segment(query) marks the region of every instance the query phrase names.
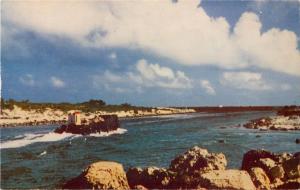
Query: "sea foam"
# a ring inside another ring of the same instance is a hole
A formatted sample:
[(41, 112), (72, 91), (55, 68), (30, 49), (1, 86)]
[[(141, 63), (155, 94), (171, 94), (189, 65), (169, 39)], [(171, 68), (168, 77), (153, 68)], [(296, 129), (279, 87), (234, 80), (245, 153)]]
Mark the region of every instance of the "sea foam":
[[(71, 139), (79, 137), (82, 137), (82, 135), (77, 135), (69, 133), (64, 133), (60, 134), (52, 132), (48, 132), (50, 133), (42, 134), (29, 134), (19, 135), (15, 137), (16, 139), (1, 142), (0, 147), (0, 149), (4, 149), (15, 148), (23, 147), (34, 143), (41, 142), (49, 142), (60, 141), (66, 139)], [(100, 137), (105, 137), (116, 134), (122, 134), (127, 132), (127, 130), (125, 129), (120, 128), (115, 131), (107, 132), (100, 132), (102, 133), (92, 134), (91, 134), (87, 136)]]

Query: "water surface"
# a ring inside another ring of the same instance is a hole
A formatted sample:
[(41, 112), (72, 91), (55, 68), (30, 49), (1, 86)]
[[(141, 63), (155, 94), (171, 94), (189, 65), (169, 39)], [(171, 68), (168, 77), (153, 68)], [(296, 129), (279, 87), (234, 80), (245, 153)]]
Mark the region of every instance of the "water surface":
[[(223, 152), (226, 156), (229, 168), (240, 168), (242, 157), (244, 153), (251, 149), (265, 148), (265, 149), (277, 152), (295, 152), (300, 149), (294, 140), (300, 136), (300, 131), (285, 132), (273, 131), (265, 132), (237, 127), (238, 124), (242, 124), (251, 119), (269, 115), (275, 115), (271, 112), (246, 112), (242, 113), (229, 113), (207, 114), (199, 113), (121, 120), (121, 129), (114, 134), (87, 136), (64, 134), (63, 135), (51, 133), (56, 126), (1, 128), (1, 188), (50, 188), (59, 187), (66, 180), (76, 176), (89, 164), (101, 160), (107, 160), (116, 161), (122, 163), (126, 169), (132, 166), (158, 166), (167, 167), (172, 159), (177, 155), (196, 145), (206, 148), (211, 152)], [(225, 143), (219, 143), (218, 140), (225, 140)]]

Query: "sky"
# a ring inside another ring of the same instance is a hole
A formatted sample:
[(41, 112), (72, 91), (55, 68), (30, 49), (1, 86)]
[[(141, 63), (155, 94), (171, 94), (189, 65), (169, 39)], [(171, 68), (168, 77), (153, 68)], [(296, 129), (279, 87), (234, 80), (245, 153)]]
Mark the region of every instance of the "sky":
[(300, 104), (300, 30), (299, 1), (273, 1), (267, 0), (253, 1), (216, 1), (200, 0), (122, 1), (14, 1), (3, 0), (1, 4), (1, 97), (7, 99), (28, 100), (36, 102), (80, 102), (92, 99), (101, 99), (110, 104), (130, 103), (134, 105), (155, 106), (185, 106), (250, 105), (281, 105)]

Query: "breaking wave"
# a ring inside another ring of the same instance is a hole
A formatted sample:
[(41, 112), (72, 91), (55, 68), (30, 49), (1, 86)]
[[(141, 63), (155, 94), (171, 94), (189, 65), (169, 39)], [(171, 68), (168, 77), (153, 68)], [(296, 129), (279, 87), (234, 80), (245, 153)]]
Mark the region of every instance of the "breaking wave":
[[(60, 134), (52, 132), (48, 132), (50, 133), (42, 134), (27, 134), (15, 136), (16, 137), (12, 140), (1, 142), (0, 149), (4, 149), (15, 148), (23, 147), (34, 143), (41, 142), (49, 142), (60, 141), (66, 139), (71, 139), (79, 137), (84, 137), (81, 135), (77, 135), (69, 133), (64, 133)], [(125, 129), (119, 128), (119, 129), (109, 132), (104, 132), (92, 134), (91, 134), (87, 136), (100, 137), (105, 137), (116, 134), (122, 134), (127, 132), (127, 130)]]

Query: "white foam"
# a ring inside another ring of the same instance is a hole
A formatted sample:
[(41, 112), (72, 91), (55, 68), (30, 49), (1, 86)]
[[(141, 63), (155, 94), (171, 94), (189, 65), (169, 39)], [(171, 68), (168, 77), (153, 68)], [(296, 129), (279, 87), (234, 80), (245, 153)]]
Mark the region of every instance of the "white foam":
[(123, 134), (127, 132), (127, 130), (122, 128), (118, 128), (117, 130), (108, 132), (104, 132), (91, 134), (88, 136), (99, 137), (105, 137), (116, 134)]
[(67, 133), (57, 134), (59, 133), (49, 132), (51, 133), (41, 134), (25, 134), (23, 139), (9, 140), (10, 141), (1, 142), (0, 150), (1, 149), (12, 148), (16, 148), (26, 146), (33, 143), (40, 142), (50, 142), (63, 140), (63, 139), (75, 136), (74, 134)]
[(39, 157), (47, 154), (47, 151), (43, 151), (39, 156)]
[[(17, 148), (27, 146), (27, 145), (39, 142), (51, 142), (58, 141), (66, 139), (70, 139), (71, 140), (74, 138), (78, 137), (82, 137), (82, 135), (76, 135), (69, 133), (64, 133), (60, 134), (52, 132), (48, 132), (50, 133), (42, 134), (29, 134), (19, 135), (15, 137), (21, 138), (22, 136), (22, 139), (18, 139), (1, 142), (0, 147), (0, 149)], [(90, 134), (89, 136), (98, 137), (105, 137), (116, 134), (122, 134), (127, 132), (127, 130), (122, 128), (118, 128), (117, 130), (109, 132), (103, 132), (94, 134)]]

